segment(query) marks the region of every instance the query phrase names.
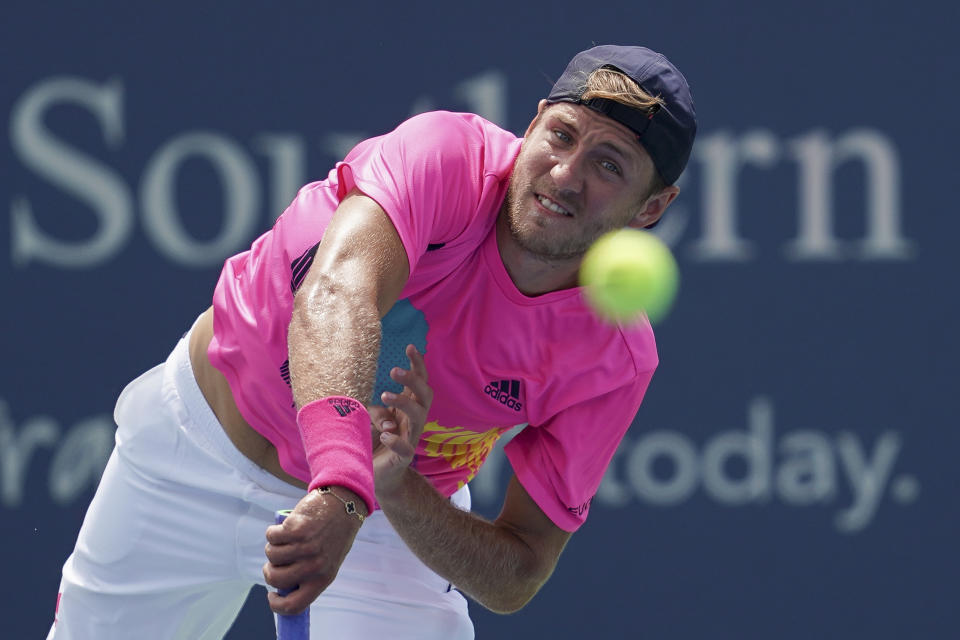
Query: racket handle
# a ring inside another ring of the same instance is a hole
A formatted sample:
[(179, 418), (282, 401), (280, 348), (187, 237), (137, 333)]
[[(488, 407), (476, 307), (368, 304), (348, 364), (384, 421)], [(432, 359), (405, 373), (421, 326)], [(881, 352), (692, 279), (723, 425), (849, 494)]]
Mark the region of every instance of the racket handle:
[[(309, 607), (300, 614), (292, 615), (276, 614), (277, 626), (277, 640), (309, 640)], [(290, 510), (276, 511), (275, 518), (276, 524), (281, 524), (291, 512)], [(279, 595), (286, 595), (297, 588), (293, 589), (278, 589)]]

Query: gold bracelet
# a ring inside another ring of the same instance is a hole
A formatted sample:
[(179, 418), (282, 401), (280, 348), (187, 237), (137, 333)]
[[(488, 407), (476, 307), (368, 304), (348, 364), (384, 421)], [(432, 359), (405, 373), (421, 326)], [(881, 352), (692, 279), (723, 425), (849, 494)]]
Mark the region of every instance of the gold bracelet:
[(323, 486), (316, 489), (317, 493), (324, 495), (332, 495), (343, 504), (347, 513), (356, 516), (362, 524), (366, 517), (357, 510), (355, 502), (352, 500), (346, 500), (332, 491), (331, 487), (327, 486)]

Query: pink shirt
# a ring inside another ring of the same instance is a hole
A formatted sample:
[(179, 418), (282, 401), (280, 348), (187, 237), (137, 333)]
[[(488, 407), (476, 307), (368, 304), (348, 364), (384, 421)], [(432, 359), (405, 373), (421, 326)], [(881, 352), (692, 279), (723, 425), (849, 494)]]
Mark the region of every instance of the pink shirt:
[(297, 425), (288, 374), (286, 335), (292, 312), (293, 294), (309, 268), (317, 245), (341, 198), (355, 187), (377, 201), (393, 221), (407, 253), (412, 272), (398, 302), (382, 321), (383, 334), (374, 399), (385, 389), (400, 390), (386, 375), (392, 366), (408, 366), (403, 347), (412, 342), (423, 352), (435, 396), (413, 465), (444, 495), (450, 495), (474, 476), (501, 433), (520, 423), (529, 423), (504, 449), (520, 482), (554, 523), (571, 532), (584, 522), (591, 500), (622, 437), (636, 413), (658, 361), (652, 330), (647, 322), (633, 327), (611, 327), (600, 322), (585, 304), (580, 289), (563, 290), (531, 298), (518, 292), (500, 260), (494, 226), (521, 140), (475, 115), (435, 112), (413, 117), (388, 134), (360, 143), (323, 181), (307, 184), (271, 230), (256, 240), (250, 250), (228, 259), (214, 293), (215, 336), (208, 350), (212, 363), (226, 375), (243, 417), (277, 447), (283, 469), (306, 482), (310, 477)]

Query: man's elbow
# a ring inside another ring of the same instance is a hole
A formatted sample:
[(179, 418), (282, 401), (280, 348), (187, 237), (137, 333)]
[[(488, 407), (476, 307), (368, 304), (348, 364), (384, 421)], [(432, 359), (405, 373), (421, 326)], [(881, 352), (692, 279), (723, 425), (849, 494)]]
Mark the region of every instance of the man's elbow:
[(526, 606), (532, 599), (536, 592), (522, 595), (511, 594), (509, 595), (498, 594), (481, 603), (486, 608), (492, 612), (497, 614), (506, 615), (516, 613)]
[(495, 613), (505, 615), (518, 612), (528, 604), (540, 590), (552, 573), (552, 566), (549, 571), (529, 572), (524, 575), (517, 575), (506, 586), (479, 602), (486, 608)]

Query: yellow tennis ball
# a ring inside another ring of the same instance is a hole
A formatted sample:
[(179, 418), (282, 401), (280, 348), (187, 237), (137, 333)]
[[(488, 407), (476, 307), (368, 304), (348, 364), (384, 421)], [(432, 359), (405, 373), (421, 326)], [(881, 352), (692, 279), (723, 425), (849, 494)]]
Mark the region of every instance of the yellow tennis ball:
[(679, 285), (679, 273), (677, 264), (669, 248), (654, 234), (636, 229), (621, 229), (604, 234), (588, 249), (580, 268), (580, 283), (584, 288), (587, 300), (595, 311), (602, 317), (613, 322), (628, 323), (638, 320), (644, 312), (653, 324), (663, 319), (672, 306)]

